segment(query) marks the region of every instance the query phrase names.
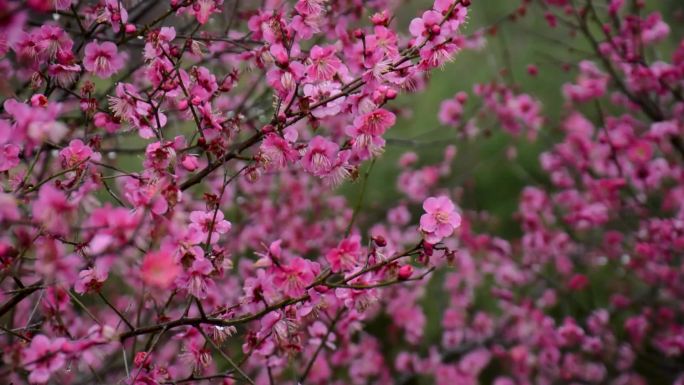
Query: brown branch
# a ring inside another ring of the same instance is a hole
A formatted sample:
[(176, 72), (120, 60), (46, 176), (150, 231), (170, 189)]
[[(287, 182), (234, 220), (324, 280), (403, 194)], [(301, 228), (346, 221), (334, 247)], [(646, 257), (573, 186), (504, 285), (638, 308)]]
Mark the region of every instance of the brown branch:
[(4, 304), (0, 308), (0, 317), (7, 313), (24, 299), (29, 296), (36, 291), (43, 288), (42, 281), (40, 281), (37, 283), (20, 290)]

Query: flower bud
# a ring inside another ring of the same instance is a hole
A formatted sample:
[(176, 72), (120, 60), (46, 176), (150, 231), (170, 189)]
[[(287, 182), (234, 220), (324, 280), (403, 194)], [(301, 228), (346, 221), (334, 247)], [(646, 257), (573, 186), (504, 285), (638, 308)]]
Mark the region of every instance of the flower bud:
[(30, 100), (33, 107), (43, 107), (47, 106), (48, 102), (48, 100), (46, 96), (42, 94), (34, 94), (31, 98)]
[(414, 268), (410, 265), (404, 265), (399, 269), (398, 274), (398, 279), (401, 280), (405, 280), (409, 279), (412, 276)]
[(198, 159), (196, 156), (190, 155), (184, 155), (182, 158), (181, 163), (183, 167), (184, 168), (188, 171), (195, 171), (199, 166)]

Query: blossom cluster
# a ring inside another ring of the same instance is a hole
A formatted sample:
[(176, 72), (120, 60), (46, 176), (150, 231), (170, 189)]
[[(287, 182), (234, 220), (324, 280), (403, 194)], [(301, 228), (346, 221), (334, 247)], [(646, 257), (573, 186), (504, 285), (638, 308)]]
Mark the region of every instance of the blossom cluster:
[[(494, 25), (466, 25), (475, 9), (469, 0), (425, 0), (417, 14), (401, 1), (268, 0), (257, 2), (234, 0), (0, 0), (0, 230), (0, 378), (14, 384), (355, 384), (609, 384), (613, 385), (684, 384), (684, 272), (681, 255), (684, 250), (684, 42), (681, 28), (660, 2), (612, 0), (522, 0), (511, 4), (513, 11)], [(504, 35), (501, 40), (507, 62), (496, 76), (454, 94), (435, 108), (438, 130), (453, 140), (403, 140), (393, 136), (398, 122), (412, 112), (401, 98), (430, 88), (432, 72), (443, 68), (463, 50), (494, 50), (487, 40), (529, 21), (543, 38), (569, 48), (570, 60), (528, 64), (525, 77), (556, 80), (561, 111), (549, 111), (549, 95), (520, 83)], [(517, 171), (526, 181), (513, 217), (517, 225), (513, 234), (498, 230), (499, 217), (483, 209), (474, 183), (479, 164), (460, 161), (460, 152), (493, 135), (510, 143), (507, 151), (477, 160)], [(392, 142), (413, 147), (398, 158), (395, 187), (400, 198), (367, 205), (367, 187), (376, 184), (374, 168)], [(543, 147), (533, 171), (517, 152)], [(356, 195), (339, 192), (342, 184), (355, 184)], [(416, 150), (427, 143), (430, 157)]]
[(0, 110), (0, 321), (2, 325), (0, 377), (14, 384), (63, 384), (122, 383), (139, 385), (193, 383), (280, 383), (295, 374), (298, 383), (328, 383), (335, 368), (348, 368), (356, 384), (388, 377), (375, 340), (363, 327), (384, 308), (394, 286), (415, 286), (433, 272), (437, 256), (445, 253), (460, 224), (459, 210), (448, 195), (426, 197), (422, 220), (411, 222), (406, 207), (370, 232), (356, 219), (365, 215), (334, 190), (342, 183), (358, 179), (361, 170), (384, 153), (386, 133), (397, 123), (397, 110), (390, 104), (399, 94), (420, 91), (429, 71), (442, 66), (469, 42), (459, 31), (468, 16), (468, 0), (438, 0), (407, 26), (396, 22), (391, 1), (368, 2), (315, 0), (247, 2), (215, 0), (91, 0), (0, 0), (0, 57), (2, 102)]

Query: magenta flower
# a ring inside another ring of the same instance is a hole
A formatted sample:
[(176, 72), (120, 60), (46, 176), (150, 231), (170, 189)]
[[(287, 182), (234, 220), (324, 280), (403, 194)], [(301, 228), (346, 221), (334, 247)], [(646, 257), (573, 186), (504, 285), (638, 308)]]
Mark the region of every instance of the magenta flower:
[(224, 219), (224, 215), (221, 210), (207, 212), (199, 211), (193, 211), (190, 215), (191, 224), (189, 226), (190, 233), (195, 235), (191, 236), (191, 238), (194, 244), (205, 242), (214, 243), (218, 241), (219, 235), (227, 233), (231, 227), (231, 223)]
[(17, 207), (17, 203), (15, 199), (12, 195), (0, 192), (0, 222), (7, 220), (16, 220), (20, 218), (20, 213)]
[(71, 85), (76, 79), (81, 70), (81, 66), (75, 63), (75, 58), (72, 52), (59, 52), (57, 57), (58, 62), (54, 64), (50, 64), (48, 68), (48, 74), (55, 79), (58, 84), (64, 87)]
[(0, 146), (0, 172), (7, 171), (15, 167), (20, 163), (19, 158), (20, 148), (13, 144), (5, 144)]
[(68, 197), (61, 191), (49, 184), (46, 184), (40, 188), (37, 201), (33, 207), (33, 215), (35, 219), (39, 221), (50, 231), (59, 234), (67, 234), (69, 227), (69, 218), (76, 206), (74, 202), (68, 199)]
[(65, 11), (63, 10), (68, 10), (71, 5), (73, 4), (74, 0), (53, 0), (55, 8), (55, 9)]
[(124, 64), (124, 58), (118, 54), (117, 46), (111, 42), (105, 42), (100, 44), (96, 42), (91, 42), (85, 46), (85, 56), (83, 60), (84, 68), (88, 71), (103, 79), (109, 78), (123, 68)]
[(347, 271), (356, 266), (361, 255), (362, 250), (360, 242), (360, 235), (353, 235), (346, 239), (342, 240), (336, 248), (332, 249), (326, 254), (326, 258), (330, 265), (333, 272)]
[(339, 148), (337, 144), (320, 136), (316, 136), (309, 142), (309, 147), (302, 160), (304, 169), (312, 174), (316, 176), (325, 176), (329, 174), (333, 167)]
[(43, 25), (37, 32), (37, 36), (38, 42), (42, 55), (46, 57), (53, 58), (60, 53), (70, 53), (72, 49), (73, 43), (72, 39), (69, 36), (62, 28), (52, 25)]
[(445, 125), (456, 127), (460, 125), (464, 110), (464, 105), (467, 99), (467, 94), (463, 92), (459, 92), (452, 99), (448, 99), (442, 102), (440, 106), (439, 117), (440, 122)]
[(148, 253), (145, 256), (141, 268), (141, 275), (144, 282), (148, 285), (162, 289), (168, 288), (174, 281), (181, 272), (181, 268), (175, 261), (172, 254), (166, 250), (161, 250)]
[(117, 33), (120, 31), (120, 27), (128, 21), (128, 13), (120, 0), (105, 0), (105, 6), (103, 14), (103, 18), (112, 25), (112, 30)]
[(420, 217), (420, 229), (423, 233), (426, 241), (433, 244), (440, 242), (444, 238), (451, 236), (456, 228), (460, 227), (461, 221), (461, 216), (457, 213), (453, 202), (445, 196), (427, 198), (423, 204), (423, 208), (427, 212)]
[(100, 160), (100, 157), (98, 153), (94, 153), (91, 148), (78, 139), (74, 139), (69, 144), (69, 146), (61, 150), (59, 154), (62, 165), (62, 167), (66, 169), (75, 167), (77, 166), (82, 167), (86, 166), (83, 163), (90, 159), (96, 160)]
[(442, 21), (443, 17), (440, 13), (431, 10), (424, 12), (421, 18), (416, 18), (411, 21), (409, 28), (411, 35), (417, 38), (420, 37), (426, 37), (430, 35), (436, 35), (440, 33), (440, 29), (439, 24)]
[[(321, 102), (341, 93), (341, 89), (339, 83), (328, 81), (324, 81), (317, 84), (305, 84), (303, 88), (304, 95), (308, 97), (311, 103), (315, 104)], [(331, 100), (324, 104), (313, 110), (311, 114), (315, 117), (319, 119), (332, 116), (339, 114), (345, 101), (345, 97), (338, 97), (337, 99)]]
[(65, 356), (62, 350), (66, 342), (65, 338), (58, 338), (51, 341), (47, 336), (40, 334), (33, 338), (29, 347), (23, 351), (22, 362), (26, 370), (30, 371), (29, 382), (36, 384), (43, 384), (48, 382), (50, 375), (63, 367), (65, 363)]
[(376, 136), (384, 134), (387, 130), (395, 124), (396, 120), (396, 116), (391, 112), (385, 109), (380, 108), (358, 117), (354, 121), (354, 125), (358, 131), (364, 133)]
[(317, 15), (321, 14), (324, 10), (326, 0), (299, 0), (295, 6), (295, 10), (302, 15)]
[(273, 133), (266, 135), (260, 147), (259, 158), (266, 169), (277, 170), (284, 168), (290, 163), (294, 163), (299, 158), (299, 154), (286, 139), (285, 139)]
[(334, 76), (342, 66), (341, 60), (335, 55), (336, 51), (334, 46), (319, 47), (317, 44), (311, 48), (310, 55), (311, 63), (307, 70), (307, 74), (311, 79), (315, 81), (332, 80)]
[(101, 258), (96, 261), (94, 265), (90, 268), (83, 270), (79, 273), (79, 277), (74, 286), (74, 291), (80, 294), (84, 294), (93, 291), (98, 291), (104, 283), (107, 280), (111, 263), (111, 259), (107, 258)]
[(298, 256), (292, 260), (289, 264), (281, 266), (274, 277), (273, 283), (287, 296), (293, 298), (303, 295), (307, 286), (312, 283), (315, 277), (312, 264), (311, 262)]
[(181, 162), (180, 162), (184, 169), (191, 172), (197, 170), (199, 167), (199, 160), (197, 156), (193, 155), (185, 155), (181, 158)]
[(221, 11), (220, 7), (224, 0), (197, 0), (192, 7), (193, 12), (197, 20), (201, 24), (206, 24), (208, 21), (212, 13), (216, 13)]
[(199, 299), (203, 299), (207, 297), (209, 289), (214, 287), (215, 283), (210, 277), (210, 275), (214, 270), (212, 262), (205, 258), (195, 259), (192, 265), (185, 274), (180, 277), (177, 283), (185, 289), (187, 293)]

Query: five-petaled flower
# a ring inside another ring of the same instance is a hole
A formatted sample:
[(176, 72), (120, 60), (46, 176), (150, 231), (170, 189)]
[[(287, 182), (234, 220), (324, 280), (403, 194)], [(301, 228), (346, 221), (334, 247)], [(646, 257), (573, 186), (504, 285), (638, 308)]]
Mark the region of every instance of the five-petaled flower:
[(157, 288), (164, 289), (169, 288), (181, 272), (181, 268), (176, 262), (171, 252), (163, 249), (158, 251), (153, 251), (146, 254), (143, 260), (141, 268), (141, 275), (144, 282), (149, 285)]
[(85, 46), (85, 55), (83, 61), (84, 68), (88, 71), (101, 78), (105, 79), (110, 77), (122, 69), (124, 65), (124, 57), (118, 53), (117, 47), (114, 43), (110, 42), (99, 43), (95, 42), (91, 42)]
[(62, 350), (67, 342), (65, 338), (58, 338), (51, 340), (45, 335), (39, 334), (32, 338), (30, 346), (23, 351), (22, 363), (27, 370), (30, 371), (29, 379), (30, 383), (41, 384), (47, 383), (51, 374), (62, 368), (66, 362), (65, 355)]
[(459, 227), (461, 223), (461, 217), (456, 211), (454, 203), (447, 196), (431, 197), (426, 199), (423, 204), (423, 209), (427, 212), (420, 217), (420, 229), (423, 233), (426, 241), (433, 244), (440, 242), (443, 239), (452, 235), (455, 229)]

